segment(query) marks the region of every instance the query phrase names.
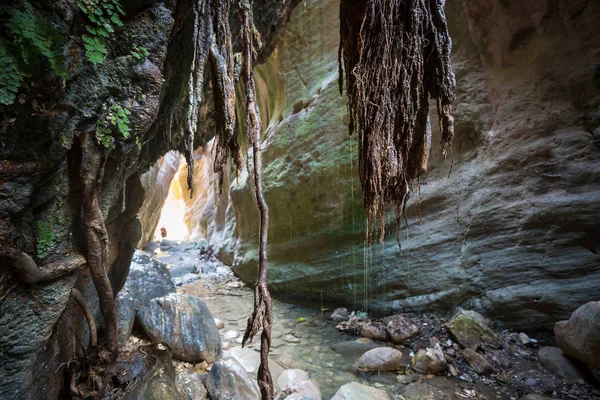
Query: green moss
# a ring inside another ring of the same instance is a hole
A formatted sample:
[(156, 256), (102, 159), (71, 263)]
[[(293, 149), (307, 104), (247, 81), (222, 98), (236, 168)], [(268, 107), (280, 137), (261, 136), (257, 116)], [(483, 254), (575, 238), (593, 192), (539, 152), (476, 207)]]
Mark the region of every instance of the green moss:
[(129, 138), (130, 134), (129, 119), (130, 111), (117, 104), (115, 104), (109, 107), (108, 113), (105, 117), (97, 122), (97, 128), (96, 135), (98, 142), (107, 148), (111, 146), (114, 132), (119, 132), (124, 139)]
[(40, 259), (46, 258), (49, 253), (50, 249), (54, 246), (55, 242), (55, 235), (51, 224), (47, 222), (43, 221), (37, 221), (37, 257)]

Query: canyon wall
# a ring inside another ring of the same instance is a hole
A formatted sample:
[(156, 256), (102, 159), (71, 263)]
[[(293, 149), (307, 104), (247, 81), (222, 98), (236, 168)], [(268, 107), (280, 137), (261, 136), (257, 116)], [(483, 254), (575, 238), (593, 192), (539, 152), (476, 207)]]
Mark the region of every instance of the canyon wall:
[[(338, 92), (338, 0), (308, 0), (294, 9), (289, 22), (284, 25), (276, 50), (258, 71), (257, 82), (265, 131), (262, 139), (265, 193), (270, 209), (269, 248), (270, 286), (275, 295), (312, 303), (338, 305), (379, 313), (447, 311), (459, 306), (473, 308), (498, 320), (504, 326), (522, 329), (550, 327), (586, 301), (597, 300), (600, 281), (600, 62), (597, 36), (598, 2), (537, 1), (527, 2), (488, 0), (482, 2), (448, 1), (448, 15), (454, 47), (452, 60), (457, 79), (456, 132), (451, 161), (441, 159), (436, 116), (431, 115), (435, 136), (427, 173), (415, 187), (407, 212), (409, 225), (398, 230), (391, 215), (385, 243), (364, 247), (365, 220), (358, 177), (355, 138), (348, 136), (345, 101)], [(242, 172), (219, 197), (213, 186), (211, 200), (220, 207), (217, 227), (206, 237), (233, 266), (235, 272), (247, 282), (256, 280), (258, 215), (247, 170)]]

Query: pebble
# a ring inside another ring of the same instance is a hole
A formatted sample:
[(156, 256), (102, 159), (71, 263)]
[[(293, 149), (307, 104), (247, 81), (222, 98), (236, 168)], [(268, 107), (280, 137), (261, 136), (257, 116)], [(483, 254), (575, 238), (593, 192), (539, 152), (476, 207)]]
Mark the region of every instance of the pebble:
[(289, 343), (300, 343), (301, 341), (300, 339), (290, 334), (287, 334), (284, 338), (285, 341)]
[(520, 332), (518, 336), (522, 344), (526, 345), (530, 343), (531, 341), (527, 334), (524, 333), (524, 332)]
[(534, 378), (528, 377), (525, 381), (525, 385), (530, 386), (534, 386), (537, 382)]

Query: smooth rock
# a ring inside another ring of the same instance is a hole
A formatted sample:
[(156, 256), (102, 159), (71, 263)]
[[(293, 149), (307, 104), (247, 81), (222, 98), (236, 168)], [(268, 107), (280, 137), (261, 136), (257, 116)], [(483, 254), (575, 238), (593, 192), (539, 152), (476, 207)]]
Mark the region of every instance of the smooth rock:
[(554, 347), (541, 347), (538, 353), (538, 359), (541, 365), (556, 376), (564, 381), (572, 384), (577, 383), (578, 380), (584, 378), (578, 367), (567, 357), (563, 353), (560, 348)]
[(404, 400), (444, 400), (454, 398), (450, 396), (453, 396), (444, 393), (438, 389), (432, 386), (427, 383), (410, 383), (399, 392)]
[(480, 347), (488, 346), (495, 349), (501, 347), (502, 343), (499, 337), (493, 332), (489, 326), (489, 321), (480, 314), (471, 310), (461, 310), (453, 317), (447, 325), (449, 331), (454, 340), (464, 347), (476, 350)]
[(396, 377), (396, 381), (401, 384), (406, 384), (404, 385), (417, 381), (418, 379), (418, 375), (416, 374), (408, 374), (406, 375), (397, 375)]
[(394, 316), (387, 317), (383, 319), (383, 323), (386, 325), (386, 330), (391, 341), (396, 344), (403, 344), (406, 340), (416, 336), (419, 332), (419, 328), (415, 325), (407, 318), (401, 315), (392, 315)]
[(380, 347), (368, 351), (361, 356), (357, 362), (356, 367), (359, 371), (365, 372), (386, 371), (393, 371), (398, 369), (402, 364), (402, 353), (397, 349), (389, 347)]
[(167, 296), (154, 299), (146, 303), (138, 312), (139, 321), (145, 332), (152, 341), (159, 342), (165, 342), (171, 349), (174, 358), (194, 363), (203, 361), (214, 362), (221, 354), (221, 340), (214, 319), (205, 304), (197, 297), (185, 294), (171, 294)]
[(531, 343), (531, 341), (528, 335), (523, 332), (522, 332), (518, 334), (519, 339), (523, 345), (527, 345)]
[(118, 326), (119, 344), (123, 345), (127, 340), (131, 334), (136, 315), (138, 309), (149, 300), (176, 292), (176, 288), (172, 282), (170, 273), (167, 267), (167, 265), (155, 259), (149, 254), (139, 250), (135, 250), (127, 278), (123, 287), (117, 296), (115, 305), (117, 309), (118, 317)]
[(561, 321), (556, 323), (554, 329), (557, 343), (565, 355), (572, 357), (592, 366), (596, 368), (600, 368), (600, 301), (596, 301), (587, 303), (575, 310), (567, 321)]
[(417, 371), (429, 374), (438, 374), (446, 371), (448, 365), (440, 345), (437, 342), (433, 348), (421, 349), (414, 356), (411, 361), (413, 368)]
[(331, 399), (332, 400), (391, 400), (390, 396), (387, 392), (356, 382), (352, 382), (341, 386)]
[(330, 316), (330, 317), (333, 321), (338, 322), (347, 321), (349, 318), (349, 313), (347, 309), (345, 308), (338, 308), (334, 310)]
[(221, 319), (217, 318), (214, 318), (215, 324), (219, 330), (224, 328), (224, 323)]
[(318, 384), (310, 374), (305, 371), (297, 369), (289, 369), (282, 372), (281, 374), (277, 379), (282, 394), (286, 400), (299, 399), (307, 399), (321, 400), (321, 393)]
[(484, 357), (476, 352), (476, 351), (469, 348), (466, 348), (462, 353), (463, 356), (467, 361), (472, 368), (476, 372), (480, 375), (488, 376), (494, 373), (494, 369), (487, 361)]
[(177, 375), (176, 381), (177, 387), (182, 397), (182, 400), (206, 400), (208, 397), (208, 393), (205, 387), (201, 376), (197, 373), (181, 373)]
[(225, 340), (232, 340), (240, 336), (239, 332), (234, 330), (230, 330), (224, 333), (223, 338)]
[[(244, 347), (234, 347), (224, 352), (223, 356), (227, 358), (233, 358), (242, 365), (248, 374), (253, 377), (257, 375), (260, 364), (260, 352), (252, 348)], [(279, 390), (278, 383), (278, 379), (285, 369), (284, 367), (275, 360), (269, 359), (269, 366), (272, 378), (273, 378), (275, 389)]]
[(351, 355), (359, 357), (366, 352), (372, 349), (377, 348), (383, 345), (374, 342), (370, 339), (366, 338), (359, 338), (359, 339), (347, 341), (340, 342), (332, 345), (331, 348), (338, 353), (342, 355)]
[(213, 365), (209, 373), (205, 383), (209, 398), (212, 400), (260, 400), (260, 391), (258, 385), (246, 371), (242, 365), (233, 358), (224, 358)]
[(167, 347), (161, 343), (150, 346), (144, 350), (149, 354), (156, 359), (156, 363), (134, 386), (128, 394), (123, 397), (123, 400), (182, 400), (176, 384), (176, 373), (172, 361), (171, 355)]

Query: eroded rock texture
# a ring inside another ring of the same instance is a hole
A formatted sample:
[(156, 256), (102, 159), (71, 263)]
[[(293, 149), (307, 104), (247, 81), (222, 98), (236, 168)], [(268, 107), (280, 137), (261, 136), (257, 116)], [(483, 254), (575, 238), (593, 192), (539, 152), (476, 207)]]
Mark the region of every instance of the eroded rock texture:
[[(73, 255), (86, 253), (82, 224), (79, 170), (81, 161), (80, 134), (95, 132), (98, 121), (105, 117), (110, 106), (117, 105), (130, 111), (129, 122), (130, 136), (105, 153), (105, 171), (100, 183), (99, 203), (108, 235), (109, 247), (108, 271), (115, 296), (125, 282), (133, 253), (142, 233), (137, 215), (145, 195), (140, 175), (170, 150), (184, 151), (185, 128), (196, 133), (194, 142), (201, 147), (213, 134), (210, 105), (202, 106), (197, 92), (190, 93), (190, 76), (200, 89), (210, 93), (210, 68), (200, 71), (196, 69), (193, 47), (197, 40), (208, 47), (213, 39), (210, 35), (196, 37), (195, 33), (206, 27), (210, 13), (193, 14), (195, 2), (191, 0), (124, 2), (124, 26), (107, 40), (108, 54), (103, 64), (92, 65), (86, 58), (81, 37), (85, 32), (85, 23), (76, 1), (36, 2), (37, 12), (57, 28), (65, 41), (69, 79), (63, 82), (42, 64), (24, 84), (14, 105), (0, 108), (0, 296), (0, 398), (21, 399), (57, 398), (62, 388), (66, 362), (88, 345), (88, 329), (81, 311), (70, 297), (71, 288), (76, 287), (87, 300), (99, 326), (103, 325), (99, 310), (97, 294), (86, 269), (68, 273), (54, 281), (26, 284), (18, 279), (13, 260), (4, 256), (11, 248), (31, 255), (38, 266), (43, 266)], [(257, 27), (264, 35), (266, 47), (260, 57), (265, 58), (273, 47), (279, 26), (297, 1), (255, 1)], [(140, 60), (131, 53), (134, 44), (147, 49), (148, 56)], [(208, 118), (187, 120), (180, 116), (197, 116), (197, 111)]]
[[(534, 1), (526, 4), (512, 1), (448, 2), (449, 28), (454, 41), (453, 66), (457, 76), (456, 133), (451, 161), (441, 161), (437, 118), (432, 115), (434, 136), (427, 174), (421, 177), (420, 194), (416, 184), (408, 210), (408, 228), (398, 232), (393, 223), (387, 228), (388, 236), (383, 246), (364, 247), (365, 219), (357, 173), (356, 143), (347, 134), (346, 101), (337, 94), (338, 0), (314, 0), (294, 9), (279, 38), (277, 50), (257, 71), (257, 86), (265, 130), (263, 140), (265, 196), (270, 208), (269, 255), (271, 289), (276, 295), (341, 305), (386, 314), (414, 311), (447, 311), (457, 306), (476, 310), (514, 328), (549, 327), (587, 301), (596, 300), (600, 279), (600, 146), (600, 88), (596, 77), (598, 66), (597, 18), (600, 8), (596, 2)], [(226, 188), (220, 200), (213, 189), (210, 200), (227, 212), (215, 213), (220, 225), (207, 237), (247, 283), (256, 280), (258, 216), (246, 170)], [(402, 240), (402, 251), (397, 247), (396, 234)], [(421, 207), (423, 224), (418, 223)]]

